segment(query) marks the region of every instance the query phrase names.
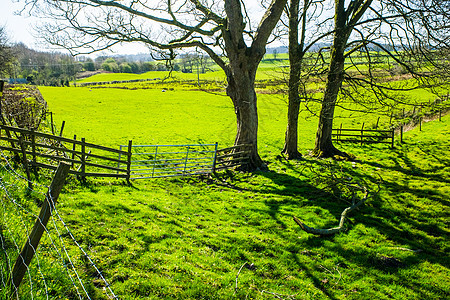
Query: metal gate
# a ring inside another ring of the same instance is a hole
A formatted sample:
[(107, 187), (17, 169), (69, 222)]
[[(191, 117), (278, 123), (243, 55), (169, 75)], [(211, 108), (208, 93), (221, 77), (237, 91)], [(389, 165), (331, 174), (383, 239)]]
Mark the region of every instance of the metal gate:
[[(176, 145), (131, 145), (131, 152), (130, 173), (130, 179), (137, 179), (182, 176), (186, 176), (202, 174), (208, 174), (213, 172), (216, 159), (218, 143), (213, 144), (198, 144)], [(130, 145), (121, 145), (120, 150), (127, 152)], [(118, 168), (126, 168), (124, 164), (118, 163)], [(122, 155), (119, 154), (119, 161)]]

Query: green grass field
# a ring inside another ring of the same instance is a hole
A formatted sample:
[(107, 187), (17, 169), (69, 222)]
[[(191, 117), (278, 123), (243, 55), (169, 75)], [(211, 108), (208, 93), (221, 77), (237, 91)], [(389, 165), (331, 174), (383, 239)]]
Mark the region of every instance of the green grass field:
[[(347, 144), (337, 146), (356, 155), (356, 162), (313, 159), (307, 156), (298, 161), (286, 161), (279, 154), (283, 145), (287, 110), (286, 98), (281, 95), (258, 94), (259, 128), (259, 151), (271, 171), (253, 173), (225, 172), (211, 178), (203, 177), (137, 180), (130, 187), (119, 180), (91, 179), (83, 186), (73, 177), (66, 184), (58, 205), (61, 214), (76, 237), (103, 273), (120, 299), (446, 299), (450, 294), (449, 246), (450, 152), (450, 116), (444, 116), (442, 120), (423, 124), (421, 133), (418, 128), (405, 133), (403, 145), (398, 142), (393, 150), (384, 145), (358, 146)], [(234, 112), (230, 98), (223, 95), (183, 89), (163, 91), (159, 88), (130, 90), (110, 88), (39, 88), (54, 115), (56, 125), (66, 120), (64, 136), (86, 137), (86, 141), (116, 147), (132, 139), (134, 144), (218, 143), (225, 148), (233, 144), (236, 129)], [(346, 231), (332, 237), (317, 237), (303, 232), (291, 218), (295, 215), (310, 226), (324, 228), (336, 227), (342, 210), (350, 205), (351, 193), (341, 182), (351, 182), (365, 185), (371, 192), (367, 203), (349, 217)], [(300, 150), (305, 155), (313, 146), (317, 119), (304, 110), (300, 116)], [(349, 127), (358, 127), (364, 122), (369, 127), (377, 122), (378, 114), (360, 114), (338, 109), (336, 123)], [(95, 299), (102, 299), (102, 285), (90, 277), (88, 268), (83, 275)], [(70, 298), (62, 284), (54, 288), (58, 291), (55, 297)], [(387, 124), (389, 116), (382, 116), (379, 123)]]

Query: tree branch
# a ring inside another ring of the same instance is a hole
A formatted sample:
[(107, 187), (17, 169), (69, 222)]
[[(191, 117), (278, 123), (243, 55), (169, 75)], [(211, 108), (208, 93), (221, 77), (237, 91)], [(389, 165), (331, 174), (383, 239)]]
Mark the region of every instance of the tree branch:
[(319, 229), (307, 226), (297, 218), (298, 217), (293, 216), (294, 221), (299, 225), (301, 229), (308, 233), (310, 233), (316, 235), (326, 236), (333, 235), (337, 233), (342, 232), (344, 229), (344, 224), (347, 214), (351, 212), (362, 205), (367, 200), (369, 193), (366, 187), (360, 187), (364, 190), (364, 195), (362, 199), (356, 203), (355, 203), (351, 206), (346, 208), (341, 214), (340, 222), (338, 227), (331, 228), (327, 229)]

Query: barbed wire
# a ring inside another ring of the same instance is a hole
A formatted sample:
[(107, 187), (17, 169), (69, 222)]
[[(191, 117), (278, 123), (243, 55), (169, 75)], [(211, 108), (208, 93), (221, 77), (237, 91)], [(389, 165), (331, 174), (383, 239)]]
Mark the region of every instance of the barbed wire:
[[(4, 297), (8, 299), (27, 297), (33, 299), (50, 299), (58, 296), (82, 299), (91, 299), (87, 282), (88, 275), (80, 272), (80, 266), (76, 265), (73, 254), (74, 250), (78, 251), (77, 256), (83, 257), (95, 271), (97, 278), (103, 281), (103, 294), (110, 299), (118, 299), (112, 290), (110, 285), (88, 254), (84, 250), (73, 234), (55, 206), (48, 187), (38, 182), (32, 181), (33, 190), (29, 188), (29, 181), (15, 169), (9, 158), (0, 149), (0, 171), (1, 175), (0, 182), (0, 253), (5, 259), (0, 262), (0, 298)], [(32, 262), (26, 268), (26, 274), (27, 280), (22, 282), (20, 289), (16, 287), (11, 283), (15, 259), (21, 260), (25, 264), (24, 258), (20, 255), (22, 247), (26, 242), (30, 247), (30, 227), (37, 220), (42, 223), (35, 212), (38, 208), (34, 201), (38, 196), (41, 201), (48, 201), (52, 212), (51, 219), (47, 226), (43, 226), (45, 235), (37, 249), (32, 248), (35, 254)], [(63, 286), (61, 291), (55, 291), (53, 282), (67, 282), (67, 286)], [(55, 261), (59, 264), (59, 268), (55, 268)], [(20, 193), (24, 193), (23, 200)], [(60, 274), (64, 274), (62, 279)]]

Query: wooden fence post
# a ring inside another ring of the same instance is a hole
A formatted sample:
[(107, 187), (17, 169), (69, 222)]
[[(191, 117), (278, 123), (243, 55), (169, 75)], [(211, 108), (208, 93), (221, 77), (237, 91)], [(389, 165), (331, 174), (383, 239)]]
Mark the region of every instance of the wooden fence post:
[(53, 124), (53, 114), (54, 113), (50, 112), (51, 122), (50, 126), (51, 125), (52, 134), (53, 134), (54, 136), (55, 132)]
[(338, 141), (340, 141), (342, 133), (342, 128), (343, 124), (341, 122), (338, 136)]
[(419, 131), (422, 131), (422, 117), (420, 117), (419, 120)]
[(128, 184), (130, 184), (131, 172), (131, 167), (132, 149), (132, 140), (129, 140), (128, 145), (127, 162), (127, 177), (126, 179)]
[(391, 149), (395, 148), (394, 147), (394, 140), (395, 132), (394, 128), (392, 128), (391, 137)]
[(400, 143), (403, 143), (403, 124), (400, 128)]
[(212, 173), (215, 173), (216, 171), (216, 166), (217, 154), (218, 146), (218, 142), (216, 142), (215, 145), (214, 155), (213, 160), (212, 169)]
[(85, 166), (86, 160), (85, 142), (85, 138), (81, 138), (81, 173), (81, 180), (84, 181), (85, 181), (86, 177), (85, 174), (85, 170), (86, 164)]
[(64, 131), (65, 121), (63, 121), (62, 124), (60, 131), (59, 136), (62, 137), (63, 129)]
[(378, 117), (377, 120), (375, 128), (376, 131), (378, 128), (380, 117)]
[(78, 136), (74, 135), (73, 140), (74, 140), (72, 150), (73, 151), (71, 157), (72, 161), (71, 165), (72, 169), (74, 166), (75, 152), (76, 148), (76, 144), (75, 142), (77, 137)]
[(31, 132), (31, 139), (32, 155), (32, 159), (33, 171), (35, 174), (36, 177), (38, 175), (37, 171), (36, 146), (36, 141), (34, 129), (32, 129)]
[(187, 166), (188, 158), (189, 156), (190, 146), (187, 146), (187, 150), (185, 160), (183, 172), (183, 174), (185, 174)]
[(363, 141), (364, 127), (365, 123), (362, 124), (361, 133), (361, 147), (363, 145)]
[(2, 124), (6, 125), (5, 121), (3, 117), (2, 107), (2, 103), (1, 100), (3, 96), (4, 83), (6, 83), (2, 80), (0, 80), (0, 119), (2, 123)]
[(23, 142), (23, 137), (21, 134), (18, 139), (22, 154), (22, 161), (27, 177), (28, 184), (28, 188), (31, 190), (33, 188), (31, 180), (31, 177), (28, 165), (28, 163), (26, 155), (26, 151), (25, 146)]
[(56, 173), (49, 188), (39, 215), (29, 236), (24, 246), (15, 263), (10, 280), (11, 287), (14, 289), (13, 293), (16, 294), (18, 289), (35, 253), (48, 221), (55, 206), (60, 193), (64, 184), (64, 181), (69, 171), (70, 165), (63, 163), (59, 163)]

